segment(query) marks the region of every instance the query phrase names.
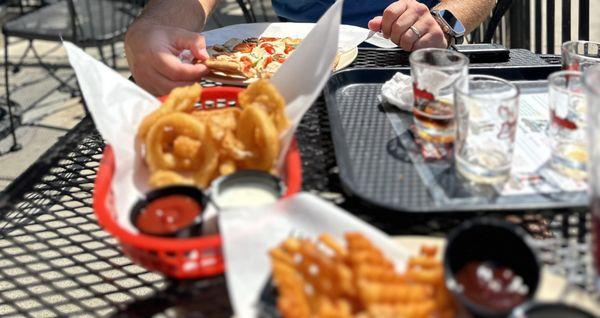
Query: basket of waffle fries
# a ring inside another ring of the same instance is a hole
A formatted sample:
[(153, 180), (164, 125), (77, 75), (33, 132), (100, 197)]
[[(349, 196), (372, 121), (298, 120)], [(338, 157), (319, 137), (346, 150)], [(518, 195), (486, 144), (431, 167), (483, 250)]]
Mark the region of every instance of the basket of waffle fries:
[[(183, 186), (208, 191), (214, 179), (242, 170), (257, 170), (280, 176), (285, 184), (286, 196), (299, 191), (301, 186), (301, 166), (299, 153), (293, 141), (284, 157), (283, 164), (279, 165), (278, 160), (283, 149), (280, 137), (290, 126), (285, 111), (285, 102), (273, 85), (267, 79), (256, 82), (246, 89), (234, 87), (220, 87), (202, 88), (198, 84), (174, 89), (167, 97), (161, 99), (162, 105), (144, 117), (136, 131), (136, 143), (143, 163), (141, 169), (146, 169), (142, 182), (150, 190), (176, 186)], [(223, 273), (225, 267), (221, 247), (221, 239), (218, 233), (205, 234), (192, 237), (162, 237), (140, 232), (136, 233), (123, 227), (118, 220), (114, 200), (119, 194), (111, 190), (111, 184), (115, 176), (116, 161), (111, 147), (107, 145), (98, 171), (94, 194), (94, 207), (99, 223), (119, 240), (124, 253), (142, 266), (175, 278), (195, 278)]]
[(338, 243), (331, 235), (323, 234), (316, 240), (301, 238), (289, 238), (269, 252), (272, 271), (272, 278), (261, 295), (260, 302), (263, 316), (294, 318), (358, 317), (363, 318), (397, 318), (456, 317), (457, 307), (450, 292), (445, 288), (443, 266), (436, 256), (438, 248), (422, 246), (419, 255), (409, 257), (405, 271), (397, 271), (393, 263), (365, 236), (358, 232), (347, 232), (345, 236), (345, 244)]

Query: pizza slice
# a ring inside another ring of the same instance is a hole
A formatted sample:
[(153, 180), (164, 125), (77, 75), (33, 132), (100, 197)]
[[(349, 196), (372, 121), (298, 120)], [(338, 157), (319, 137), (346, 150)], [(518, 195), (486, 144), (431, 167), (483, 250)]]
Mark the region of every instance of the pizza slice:
[(233, 38), (221, 45), (214, 45), (207, 48), (210, 58), (205, 61), (205, 63), (213, 72), (222, 73), (231, 76), (239, 76), (249, 78), (257, 76), (256, 72), (253, 67), (255, 62), (248, 54), (257, 46), (258, 42), (256, 38), (251, 38), (243, 40), (237, 38)]
[(229, 40), (222, 45), (214, 45), (208, 48), (210, 57), (205, 63), (215, 74), (220, 75), (250, 78), (270, 78), (286, 60), (296, 47), (303, 40), (292, 38), (263, 37), (261, 38), (249, 38), (242, 40), (237, 38), (233, 38)]
[(203, 63), (214, 73), (221, 75), (217, 73), (222, 73), (227, 76), (238, 76), (242, 77), (249, 78), (257, 77), (257, 73), (253, 65), (253, 63), (248, 57), (241, 54), (229, 54), (225, 55), (219, 55), (208, 59)]

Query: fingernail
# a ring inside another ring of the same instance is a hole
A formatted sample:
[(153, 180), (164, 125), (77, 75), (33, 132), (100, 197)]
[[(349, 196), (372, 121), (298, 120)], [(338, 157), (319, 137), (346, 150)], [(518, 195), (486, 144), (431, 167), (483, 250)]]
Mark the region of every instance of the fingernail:
[(207, 48), (201, 48), (199, 52), (202, 58), (206, 59), (209, 58), (209, 55), (207, 50), (205, 49)]

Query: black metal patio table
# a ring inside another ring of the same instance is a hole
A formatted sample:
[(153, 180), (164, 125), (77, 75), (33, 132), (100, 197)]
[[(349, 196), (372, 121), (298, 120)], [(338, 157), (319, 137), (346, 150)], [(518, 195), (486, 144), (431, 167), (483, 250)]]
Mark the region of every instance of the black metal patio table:
[[(42, 156), (0, 195), (0, 315), (4, 317), (18, 316), (33, 317), (89, 316), (130, 317), (170, 316), (193, 317), (225, 317), (231, 314), (224, 276), (192, 281), (173, 281), (135, 265), (118, 250), (116, 241), (97, 224), (92, 208), (93, 185), (104, 145), (91, 120), (86, 117)], [(332, 141), (324, 102), (321, 97), (305, 116), (296, 134), (303, 161), (303, 190), (312, 192), (339, 205), (391, 234), (443, 235), (463, 220), (477, 214), (454, 215), (450, 217), (439, 215), (420, 216), (393, 214), (363, 205), (355, 199), (344, 195), (337, 174)], [(542, 259), (555, 272), (566, 277), (570, 282), (593, 292), (593, 273), (588, 245), (590, 238), (588, 212), (564, 210), (560, 211), (529, 211), (518, 214), (498, 216), (520, 224), (536, 238), (542, 253)], [(398, 50), (360, 49), (358, 58), (350, 67), (370, 67), (407, 66), (407, 53)], [(557, 64), (561, 61), (555, 56), (536, 56), (523, 50), (511, 50), (511, 60), (503, 65)], [(219, 84), (204, 82), (206, 86)]]

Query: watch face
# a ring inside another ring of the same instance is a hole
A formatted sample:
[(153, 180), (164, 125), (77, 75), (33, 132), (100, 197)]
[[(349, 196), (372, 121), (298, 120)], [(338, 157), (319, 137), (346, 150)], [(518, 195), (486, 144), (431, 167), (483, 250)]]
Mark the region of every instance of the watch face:
[(455, 17), (453, 13), (448, 10), (439, 10), (438, 13), (441, 18), (450, 26), (454, 33), (458, 36), (463, 36), (466, 31), (464, 25)]

